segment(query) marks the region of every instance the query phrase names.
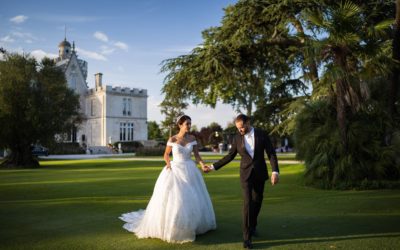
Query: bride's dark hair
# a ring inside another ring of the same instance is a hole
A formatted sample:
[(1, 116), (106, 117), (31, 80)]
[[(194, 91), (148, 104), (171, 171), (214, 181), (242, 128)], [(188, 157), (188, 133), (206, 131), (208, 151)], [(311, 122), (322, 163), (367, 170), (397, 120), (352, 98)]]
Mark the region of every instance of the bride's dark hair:
[(178, 129), (179, 129), (179, 125), (182, 125), (185, 121), (190, 120), (192, 119), (188, 116), (186, 115), (180, 115), (182, 116), (178, 117), (176, 124)]

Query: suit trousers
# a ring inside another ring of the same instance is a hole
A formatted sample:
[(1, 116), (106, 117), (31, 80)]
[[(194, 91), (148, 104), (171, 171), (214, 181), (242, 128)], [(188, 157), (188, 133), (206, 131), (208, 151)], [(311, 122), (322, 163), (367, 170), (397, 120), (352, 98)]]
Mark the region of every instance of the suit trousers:
[(254, 174), (254, 170), (253, 169), (250, 178), (246, 181), (241, 183), (242, 187), (242, 192), (244, 203), (243, 202), (242, 226), (243, 236), (244, 240), (251, 240), (251, 230), (255, 229), (257, 225), (257, 218), (260, 211), (263, 199), (264, 188), (266, 180), (258, 180)]

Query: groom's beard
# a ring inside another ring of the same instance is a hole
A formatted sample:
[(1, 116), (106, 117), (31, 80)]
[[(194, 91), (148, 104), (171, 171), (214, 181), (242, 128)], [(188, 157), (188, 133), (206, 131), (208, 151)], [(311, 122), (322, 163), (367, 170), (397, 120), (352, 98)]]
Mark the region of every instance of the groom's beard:
[(244, 135), (248, 133), (250, 131), (247, 129), (243, 131), (239, 131), (240, 135)]
[(245, 128), (243, 131), (239, 131), (239, 132), (242, 136), (248, 133), (250, 130), (249, 128)]

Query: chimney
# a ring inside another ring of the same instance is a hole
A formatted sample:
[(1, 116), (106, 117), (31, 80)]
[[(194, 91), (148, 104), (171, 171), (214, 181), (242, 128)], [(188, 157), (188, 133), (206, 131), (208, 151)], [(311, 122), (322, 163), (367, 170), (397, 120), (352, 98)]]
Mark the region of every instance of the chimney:
[(102, 86), (102, 73), (96, 73), (95, 76), (95, 84), (96, 90), (101, 88)]

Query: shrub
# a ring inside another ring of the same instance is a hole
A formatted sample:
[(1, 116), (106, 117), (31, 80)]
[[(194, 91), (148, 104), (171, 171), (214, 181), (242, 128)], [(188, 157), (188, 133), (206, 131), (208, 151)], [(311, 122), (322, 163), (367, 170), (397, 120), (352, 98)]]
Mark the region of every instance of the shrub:
[(49, 153), (52, 154), (56, 155), (71, 154), (86, 154), (85, 149), (82, 148), (79, 144), (80, 143), (72, 143), (69, 142), (65, 143), (54, 143), (50, 145), (49, 146)]
[(118, 151), (118, 144), (121, 143), (121, 148), (122, 152), (127, 153), (133, 153), (137, 151), (137, 149), (142, 148), (143, 146), (143, 144), (138, 141), (130, 141), (128, 142), (116, 142), (115, 141), (114, 146)]
[(165, 149), (166, 148), (162, 146), (159, 146), (155, 147), (142, 147), (138, 148), (136, 152), (136, 156), (162, 156), (164, 153)]
[(399, 181), (400, 177), (400, 165), (397, 158), (400, 153), (400, 131), (393, 132), (392, 144), (388, 146), (383, 142), (385, 127), (391, 125), (386, 123), (387, 119), (383, 111), (376, 103), (370, 102), (361, 110), (348, 121), (347, 134), (348, 146), (346, 151), (341, 142), (336, 120), (336, 112), (334, 106), (326, 100), (319, 100), (306, 105), (303, 111), (296, 117), (296, 127), (294, 135), (297, 151), (297, 158), (304, 160), (306, 167), (305, 177), (306, 184), (313, 185), (323, 188), (330, 188), (345, 189), (366, 187), (376, 185), (370, 183), (380, 183), (380, 181)]

